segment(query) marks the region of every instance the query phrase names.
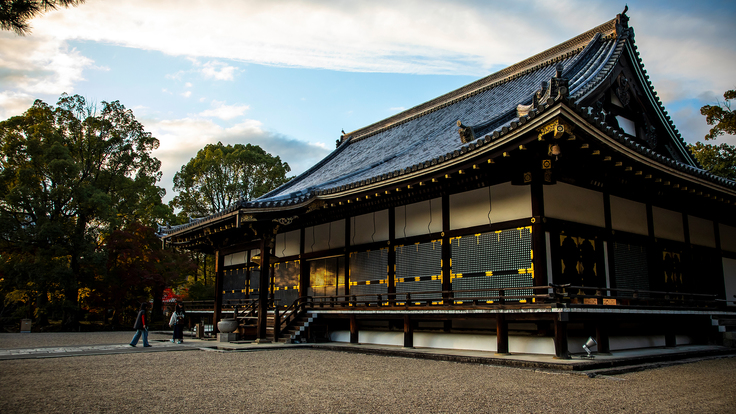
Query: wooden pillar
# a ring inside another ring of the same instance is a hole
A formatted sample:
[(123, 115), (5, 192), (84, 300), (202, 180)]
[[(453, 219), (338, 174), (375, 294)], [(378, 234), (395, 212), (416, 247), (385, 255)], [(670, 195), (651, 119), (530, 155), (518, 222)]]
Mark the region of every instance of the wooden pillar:
[(359, 340), (359, 333), (357, 320), (356, 315), (352, 314), (354, 315), (350, 315), (350, 343), (357, 344), (358, 344)]
[(267, 337), (267, 324), (269, 295), (270, 291), (269, 287), (270, 283), (270, 234), (266, 231), (261, 239), (260, 248), (261, 262), (259, 284), (259, 295), (257, 327), (257, 342), (268, 342)]
[(351, 217), (347, 217), (345, 220), (345, 230), (344, 267), (345, 265), (344, 272), (345, 282), (344, 291), (345, 296), (350, 295), (350, 252), (351, 242), (350, 238), (351, 230)]
[(396, 292), (395, 280), (396, 262), (395, 239), (395, 208), (389, 208), (389, 218), (388, 222), (389, 238), (389, 244), (387, 262), (388, 262), (387, 277), (388, 281), (387, 286), (387, 291), (389, 294), (389, 301), (392, 306), (396, 296), (390, 295)]
[(509, 347), (508, 324), (505, 314), (501, 313), (496, 313), (496, 325), (497, 347), (496, 354), (509, 354)]
[[(443, 194), (441, 199), (442, 207), (442, 235), (441, 256), (442, 288), (443, 291), (452, 291), (451, 270), (451, 261), (452, 253), (449, 236), (450, 226), (449, 195)], [(452, 298), (451, 294), (443, 294), (443, 299), (449, 299), (445, 304), (452, 304)]]
[(251, 290), (251, 255), (251, 251), (249, 248), (246, 253), (246, 266), (245, 270), (246, 274), (245, 287), (245, 299), (248, 300), (250, 296)]
[[(536, 181), (531, 184), (532, 214), (532, 226), (533, 275), (535, 286), (546, 286), (550, 281), (551, 275), (547, 275), (547, 264), (546, 239), (544, 223), (544, 210), (543, 189), (544, 185), (540, 181)], [(538, 292), (542, 294), (548, 292)]]
[(299, 289), (299, 296), (304, 297), (308, 296), (309, 289), (310, 283), (310, 267), (308, 262), (304, 260), (305, 246), (305, 230), (303, 227), (300, 231), (300, 248), (299, 252), (300, 264)]
[(669, 320), (664, 323), (665, 331), (665, 347), (672, 348), (676, 347), (676, 325)]
[(213, 320), (213, 333), (218, 333), (217, 324), (222, 315), (223, 280), (224, 278), (223, 270), (224, 264), (224, 256), (220, 250), (215, 250), (215, 298)]
[(403, 319), (404, 323), (404, 348), (413, 348), (413, 327), (412, 322), (409, 315), (405, 314)]
[(559, 313), (554, 319), (554, 329), (555, 359), (569, 359), (570, 357), (568, 349), (567, 326), (569, 316), (565, 313)]
[(609, 333), (608, 330), (607, 322), (603, 320), (599, 320), (596, 324), (596, 335), (597, 349), (598, 353), (610, 353)]

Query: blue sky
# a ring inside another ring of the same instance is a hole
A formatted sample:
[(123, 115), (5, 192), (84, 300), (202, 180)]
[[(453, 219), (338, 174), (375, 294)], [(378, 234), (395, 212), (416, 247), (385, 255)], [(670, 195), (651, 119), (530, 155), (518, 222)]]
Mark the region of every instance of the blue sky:
[[(92, 102), (120, 100), (162, 144), (155, 154), (162, 162), (163, 179), (159, 185), (167, 189), (166, 200), (170, 200), (173, 175), (207, 143), (255, 143), (288, 162), (297, 175), (332, 151), (342, 129), (349, 132), (424, 102), (536, 54), (611, 19), (623, 10), (624, 3), (592, 0), (528, 1), (523, 2), (406, 0), (350, 2), (344, 1), (271, 1), (223, 0), (212, 2), (181, 0), (143, 0), (115, 1), (89, 0), (80, 6), (48, 13), (31, 21), (33, 34), (23, 37), (0, 31), (0, 120), (23, 113), (37, 98), (54, 104), (61, 93), (80, 94)], [(653, 83), (683, 136), (690, 142), (701, 140), (709, 128), (699, 113), (700, 106), (716, 103), (725, 90), (736, 88), (734, 69), (736, 62), (736, 1), (628, 1), (630, 21), (636, 32), (636, 42)], [(721, 141), (736, 144), (734, 136)]]

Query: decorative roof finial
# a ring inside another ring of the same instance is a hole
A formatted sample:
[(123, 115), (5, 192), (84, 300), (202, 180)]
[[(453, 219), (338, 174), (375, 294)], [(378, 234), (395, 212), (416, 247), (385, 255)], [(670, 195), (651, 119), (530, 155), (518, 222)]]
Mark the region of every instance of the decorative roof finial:
[(626, 5), (624, 11), (616, 16), (616, 24), (615, 24), (617, 36), (627, 35), (628, 29), (629, 28), (628, 24), (629, 18), (626, 14), (628, 10), (628, 5)]

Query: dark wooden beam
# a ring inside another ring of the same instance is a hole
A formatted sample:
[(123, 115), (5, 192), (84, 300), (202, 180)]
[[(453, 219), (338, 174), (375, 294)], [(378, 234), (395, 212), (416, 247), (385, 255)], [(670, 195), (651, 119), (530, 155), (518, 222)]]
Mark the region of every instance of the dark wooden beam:
[(259, 293), (257, 328), (257, 341), (262, 342), (268, 342), (267, 335), (267, 321), (269, 304), (270, 266), (270, 235), (267, 231), (262, 236), (260, 247), (261, 264), (260, 268)]
[(609, 333), (608, 324), (606, 320), (602, 319), (596, 323), (596, 335), (597, 349), (598, 353), (610, 353), (610, 348)]
[(570, 357), (568, 349), (567, 326), (568, 320), (568, 315), (565, 313), (560, 313), (557, 318), (554, 319), (554, 330), (555, 358), (558, 359), (569, 359)]
[(496, 325), (497, 347), (496, 354), (509, 354), (509, 342), (508, 327), (508, 323), (506, 319), (505, 314), (499, 312), (496, 316)]
[(543, 191), (543, 185), (540, 181), (536, 181), (531, 184), (532, 212), (532, 243), (534, 275), (534, 284), (538, 286), (546, 286), (552, 276), (547, 274), (547, 258), (546, 245)]
[(217, 323), (221, 319), (222, 313), (223, 282), (224, 276), (223, 272), (224, 266), (224, 256), (220, 250), (215, 250), (215, 303), (213, 319), (213, 332), (218, 334)]
[[(344, 295), (350, 295), (350, 280), (349, 276), (350, 262), (350, 241), (351, 225), (350, 218), (345, 218), (345, 240), (343, 252), (344, 256), (344, 284)], [(356, 331), (356, 343), (357, 341), (357, 329)]]
[(396, 253), (395, 248), (396, 244), (395, 231), (395, 208), (389, 208), (389, 218), (388, 222), (389, 240), (389, 245), (387, 261), (388, 271), (387, 277), (388, 281), (387, 292), (391, 294), (396, 292), (395, 280), (396, 260)]
[[(451, 249), (449, 231), (450, 233), (450, 222), (449, 199), (449, 195), (445, 194), (441, 198), (442, 206), (442, 237), (441, 256), (442, 264), (441, 268), (442, 276), (442, 291), (449, 291), (452, 289), (451, 276)], [(443, 299), (451, 299), (450, 295), (444, 294), (446, 297)]]
[(357, 320), (356, 315), (352, 314), (349, 318), (350, 324), (350, 343), (357, 344), (359, 339), (359, 333), (358, 324)]
[(300, 228), (300, 241), (299, 256), (300, 264), (299, 287), (299, 296), (306, 297), (308, 294), (310, 283), (310, 267), (308, 261), (304, 258), (305, 248), (305, 228)]
[(404, 348), (414, 348), (413, 337), (413, 326), (412, 321), (409, 315), (404, 315), (403, 319), (404, 325)]

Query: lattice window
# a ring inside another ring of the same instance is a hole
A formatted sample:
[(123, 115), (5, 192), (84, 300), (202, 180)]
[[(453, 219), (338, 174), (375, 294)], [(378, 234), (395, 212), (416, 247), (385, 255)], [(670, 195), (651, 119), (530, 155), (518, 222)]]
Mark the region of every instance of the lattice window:
[(299, 296), (299, 282), (300, 268), (299, 261), (292, 261), (273, 264), (273, 270), (274, 298), (281, 306), (287, 306), (293, 303)]
[[(441, 265), (442, 261), (440, 240), (427, 243), (418, 243), (413, 245), (399, 246), (395, 247), (396, 259), (396, 265), (395, 284), (397, 293), (414, 292), (441, 291), (442, 287)], [(412, 301), (426, 302), (426, 300), (441, 299), (442, 295), (438, 293), (431, 294), (417, 294), (411, 295)]]
[(344, 294), (345, 272), (344, 257), (334, 257), (330, 258), (313, 260), (309, 262), (310, 268), (310, 285), (308, 295), (313, 296), (335, 296)]
[(260, 279), (260, 267), (252, 267), (250, 272), (250, 276), (248, 294), (249, 299), (258, 299), (259, 295)]
[(349, 270), (350, 293), (358, 295), (361, 294), (379, 294), (387, 292), (388, 249), (382, 249), (378, 250), (361, 252), (350, 253)]
[[(614, 274), (615, 286), (618, 288), (644, 290), (650, 290), (648, 264), (646, 247), (624, 243), (614, 242)], [(631, 297), (634, 293), (624, 292), (617, 292), (616, 296)], [(648, 297), (648, 295), (640, 294), (639, 297)]]
[[(451, 239), (452, 255), (452, 290), (503, 288), (534, 286), (534, 280), (532, 260), (532, 232), (531, 227), (519, 228), (465, 236)], [(457, 292), (453, 295), (456, 299), (460, 298), (496, 296), (497, 292)], [(512, 296), (531, 295), (534, 291), (525, 289), (510, 292), (506, 294)]]
[(223, 271), (223, 295), (222, 297), (223, 301), (234, 299), (244, 299), (247, 297), (246, 276), (246, 268), (231, 268)]

